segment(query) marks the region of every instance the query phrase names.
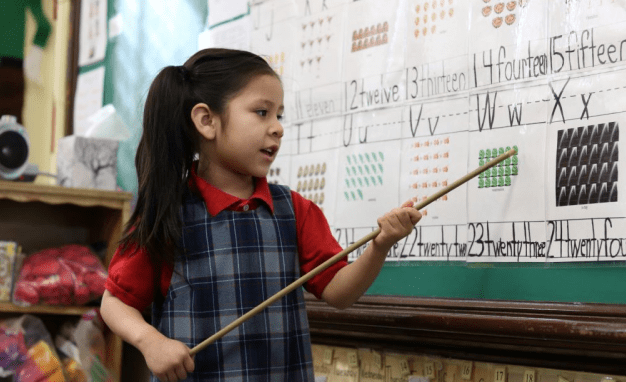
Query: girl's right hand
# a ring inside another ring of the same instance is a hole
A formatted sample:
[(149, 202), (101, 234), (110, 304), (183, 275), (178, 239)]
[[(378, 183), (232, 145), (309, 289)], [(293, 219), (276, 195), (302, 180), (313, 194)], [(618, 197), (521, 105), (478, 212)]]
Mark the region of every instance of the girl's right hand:
[(195, 366), (194, 361), (190, 354), (190, 350), (186, 345), (181, 342), (167, 338), (159, 333), (148, 341), (141, 351), (151, 372), (162, 382), (176, 382), (187, 378), (187, 373), (192, 372)]

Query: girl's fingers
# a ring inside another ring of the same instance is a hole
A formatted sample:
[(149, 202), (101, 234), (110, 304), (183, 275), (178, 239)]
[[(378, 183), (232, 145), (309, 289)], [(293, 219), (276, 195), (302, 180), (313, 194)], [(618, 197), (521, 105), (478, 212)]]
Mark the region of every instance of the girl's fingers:
[(409, 211), (409, 215), (412, 226), (413, 225), (417, 224), (421, 219), (422, 217), (421, 213), (417, 210), (414, 209), (413, 211)]
[(187, 378), (187, 373), (182, 365), (179, 366), (175, 368), (177, 369), (175, 370), (178, 380), (185, 380), (183, 379)]
[(401, 207), (413, 207), (414, 205), (413, 201), (411, 200), (407, 200), (409, 201), (404, 202)]
[(420, 221), (422, 216), (419, 211), (411, 207), (412, 208), (403, 208), (399, 213), (395, 215), (400, 225), (400, 228), (404, 230), (412, 230), (415, 225)]
[(184, 360), (184, 367), (186, 371), (187, 372), (189, 373), (193, 371), (195, 367), (195, 363), (192, 357), (189, 357)]

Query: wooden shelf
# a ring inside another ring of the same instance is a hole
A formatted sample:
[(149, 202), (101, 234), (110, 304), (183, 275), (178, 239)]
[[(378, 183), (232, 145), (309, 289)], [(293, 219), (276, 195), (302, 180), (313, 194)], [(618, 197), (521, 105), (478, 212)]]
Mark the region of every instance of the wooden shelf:
[[(87, 245), (101, 242), (106, 248), (103, 258), (104, 265), (108, 266), (123, 232), (124, 225), (130, 217), (130, 202), (132, 198), (131, 193), (88, 189), (78, 189), (18, 182), (0, 181), (0, 240), (15, 241), (22, 247), (22, 251), (27, 255), (43, 249), (70, 244), (78, 244)], [(94, 306), (50, 306), (42, 305), (23, 307), (8, 303), (0, 303), (0, 318), (7, 318), (22, 314), (45, 315), (46, 319), (50, 323), (78, 317), (90, 310)], [(105, 335), (107, 351), (106, 366), (118, 379), (121, 373), (122, 353), (122, 340), (109, 331)]]
[(79, 206), (88, 207), (99, 206), (113, 208), (122, 208), (125, 203), (131, 200), (132, 194), (125, 192), (120, 192), (90, 189), (64, 188), (66, 187), (44, 185), (6, 181), (0, 181), (0, 199), (4, 198), (13, 200), (19, 202), (28, 202), (37, 201), (49, 204), (71, 204)]
[(7, 313), (32, 314), (34, 315), (41, 314), (66, 315), (73, 315), (80, 316), (94, 308), (94, 306), (53, 306), (41, 305), (26, 307), (21, 306), (10, 303), (0, 303), (0, 312)]

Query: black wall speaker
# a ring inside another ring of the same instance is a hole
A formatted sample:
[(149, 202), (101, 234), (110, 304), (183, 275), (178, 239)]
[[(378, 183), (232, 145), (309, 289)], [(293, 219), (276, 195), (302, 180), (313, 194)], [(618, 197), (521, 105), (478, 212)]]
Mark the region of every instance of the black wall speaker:
[(27, 168), (28, 162), (30, 143), (27, 132), (23, 126), (17, 123), (16, 116), (5, 115), (0, 118), (0, 178), (4, 179), (13, 180), (18, 179), (24, 172)]

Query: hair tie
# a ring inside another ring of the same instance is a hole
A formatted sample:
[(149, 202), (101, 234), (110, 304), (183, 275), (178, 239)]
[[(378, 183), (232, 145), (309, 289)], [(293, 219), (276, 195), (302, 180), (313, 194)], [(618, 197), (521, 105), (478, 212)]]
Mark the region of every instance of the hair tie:
[(188, 69), (183, 65), (179, 66), (178, 65), (177, 69), (183, 80), (184, 81), (189, 81), (190, 77), (190, 74)]

